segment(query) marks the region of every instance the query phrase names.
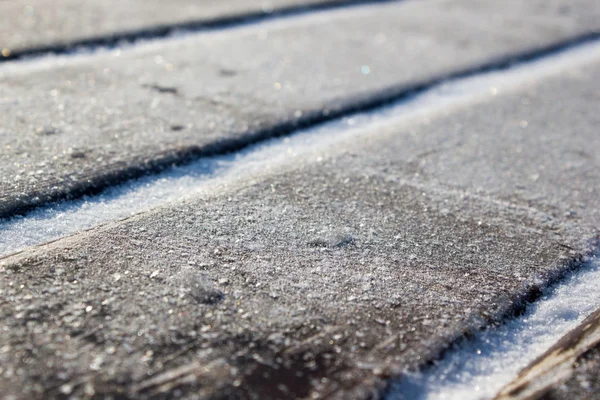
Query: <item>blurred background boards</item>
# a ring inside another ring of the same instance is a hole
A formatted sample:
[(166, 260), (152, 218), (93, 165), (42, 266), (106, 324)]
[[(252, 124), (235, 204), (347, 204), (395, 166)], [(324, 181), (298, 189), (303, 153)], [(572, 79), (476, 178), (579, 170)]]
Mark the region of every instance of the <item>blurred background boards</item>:
[(194, 35), (83, 55), (25, 61), (0, 65), (0, 149), (0, 218), (23, 212), (46, 201), (88, 194), (126, 179), (204, 155), (239, 149), (250, 143), (362, 109), (377, 106), (450, 77), (474, 73), (486, 68), (510, 65), (513, 60), (536, 56), (585, 37), (600, 28), (600, 6), (597, 1), (585, 0), (575, 3), (560, 1), (523, 1), (484, 2), (472, 0), (394, 2), (333, 10), (231, 29), (210, 31)]

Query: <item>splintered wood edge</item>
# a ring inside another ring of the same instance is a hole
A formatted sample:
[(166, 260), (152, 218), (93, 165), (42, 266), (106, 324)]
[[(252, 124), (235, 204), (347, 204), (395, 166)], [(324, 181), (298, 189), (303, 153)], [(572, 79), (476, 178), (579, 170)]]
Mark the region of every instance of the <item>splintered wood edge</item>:
[(600, 344), (600, 308), (584, 320), (581, 324), (561, 338), (556, 344), (522, 370), (516, 378), (496, 394), (495, 400), (533, 399), (538, 397), (554, 386), (567, 380), (574, 373), (573, 363), (583, 354)]

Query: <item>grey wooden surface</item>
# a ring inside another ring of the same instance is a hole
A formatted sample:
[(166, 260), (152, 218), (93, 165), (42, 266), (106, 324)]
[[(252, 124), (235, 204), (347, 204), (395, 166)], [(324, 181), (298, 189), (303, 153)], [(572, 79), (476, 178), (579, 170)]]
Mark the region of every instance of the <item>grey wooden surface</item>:
[[(450, 343), (519, 311), (543, 287), (598, 247), (600, 182), (598, 147), (600, 68), (597, 62), (586, 65), (575, 63), (563, 73), (532, 78), (527, 84), (392, 126), (366, 128), (363, 134), (339, 140), (244, 179), (229, 178), (197, 195), (0, 259), (0, 393), (18, 398), (112, 397), (117, 398), (364, 398), (381, 395), (388, 380), (436, 359)], [(192, 34), (183, 38), (165, 38), (87, 53), (0, 62), (0, 216), (9, 217), (54, 200), (80, 196), (194, 158), (241, 149), (249, 144), (398, 99), (451, 77), (479, 74), (488, 68), (549, 53), (553, 49), (594, 36), (600, 27), (600, 4), (595, 1), (518, 1), (435, 0), (392, 2), (338, 8)], [(256, 12), (264, 3), (226, 2), (207, 7), (166, 7), (164, 2), (89, 2), (31, 5), (38, 15), (57, 15), (37, 26), (41, 36), (22, 24), (21, 2), (1, 2), (14, 21), (0, 28), (9, 31), (13, 47), (44, 46), (151, 26)], [(275, 8), (309, 3), (281, 1)]]

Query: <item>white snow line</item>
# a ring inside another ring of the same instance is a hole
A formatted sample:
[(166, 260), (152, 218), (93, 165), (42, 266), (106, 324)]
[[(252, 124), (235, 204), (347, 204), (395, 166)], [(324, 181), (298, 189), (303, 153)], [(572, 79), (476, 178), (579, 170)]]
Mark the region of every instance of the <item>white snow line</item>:
[[(338, 21), (355, 17), (358, 10), (363, 17), (381, 12), (381, 8), (406, 1), (402, 0), (396, 1), (380, 1), (349, 4), (332, 4), (328, 7), (322, 7), (308, 6), (294, 11), (274, 10), (272, 16), (256, 17), (244, 21), (224, 23), (222, 28), (206, 27), (190, 28), (183, 27), (174, 29), (166, 35), (157, 35), (141, 36), (130, 40), (124, 39), (115, 44), (75, 45), (70, 51), (50, 51), (40, 54), (24, 55), (16, 59), (0, 62), (0, 79), (4, 75), (27, 74), (32, 72), (65, 67), (71, 68), (80, 64), (99, 63), (103, 60), (117, 58), (126, 53), (130, 55), (163, 52), (166, 46), (195, 46), (198, 40), (208, 39), (213, 44), (221, 40), (229, 40), (233, 37), (251, 37), (255, 36), (262, 40), (267, 37), (270, 32), (289, 29), (293, 27), (307, 27), (330, 22), (333, 16)], [(439, 3), (446, 2), (450, 0), (435, 0)]]
[(559, 285), (549, 290), (547, 294), (530, 306), (524, 315), (511, 320), (497, 328), (491, 328), (480, 333), (472, 340), (467, 340), (444, 355), (443, 359), (433, 366), (419, 373), (408, 374), (404, 379), (392, 385), (386, 400), (446, 400), (451, 399), (464, 400), (493, 398), (501, 388), (514, 379), (520, 370), (551, 347), (563, 336), (578, 325), (600, 306), (600, 260), (594, 257)]
[[(247, 10), (239, 14), (235, 14), (194, 19), (187, 21), (177, 21), (167, 22), (159, 26), (142, 26), (137, 29), (102, 34), (95, 38), (81, 38), (72, 42), (49, 44), (22, 50), (16, 50), (18, 57), (0, 58), (1, 63), (30, 62), (36, 59), (51, 56), (76, 56), (84, 54), (93, 54), (119, 48), (130, 48), (137, 45), (202, 34), (214, 34), (270, 24), (275, 26), (300, 20), (313, 19), (322, 21), (331, 18), (323, 17), (332, 13), (359, 8), (372, 12), (369, 8), (392, 3), (398, 3), (405, 0), (356, 0), (348, 2), (315, 3), (309, 4), (292, 4), (285, 7), (276, 8), (266, 3), (262, 5), (262, 10)], [(450, 0), (436, 0), (442, 2)]]
[[(106, 190), (99, 195), (60, 203), (54, 203), (34, 211), (25, 216), (0, 221), (0, 256), (9, 254), (29, 246), (43, 243), (146, 210), (241, 179), (257, 179), (264, 173), (317, 160), (322, 153), (335, 152), (336, 145), (362, 137), (367, 138), (416, 119), (449, 112), (456, 107), (465, 107), (476, 102), (489, 101), (495, 96), (519, 89), (542, 79), (559, 75), (600, 62), (600, 39), (503, 70), (479, 74), (471, 77), (448, 81), (420, 94), (375, 111), (359, 113), (298, 132), (290, 136), (259, 143), (233, 155), (202, 159), (185, 166), (173, 168), (162, 173), (135, 180)], [(399, 136), (403, 130), (398, 128)]]

